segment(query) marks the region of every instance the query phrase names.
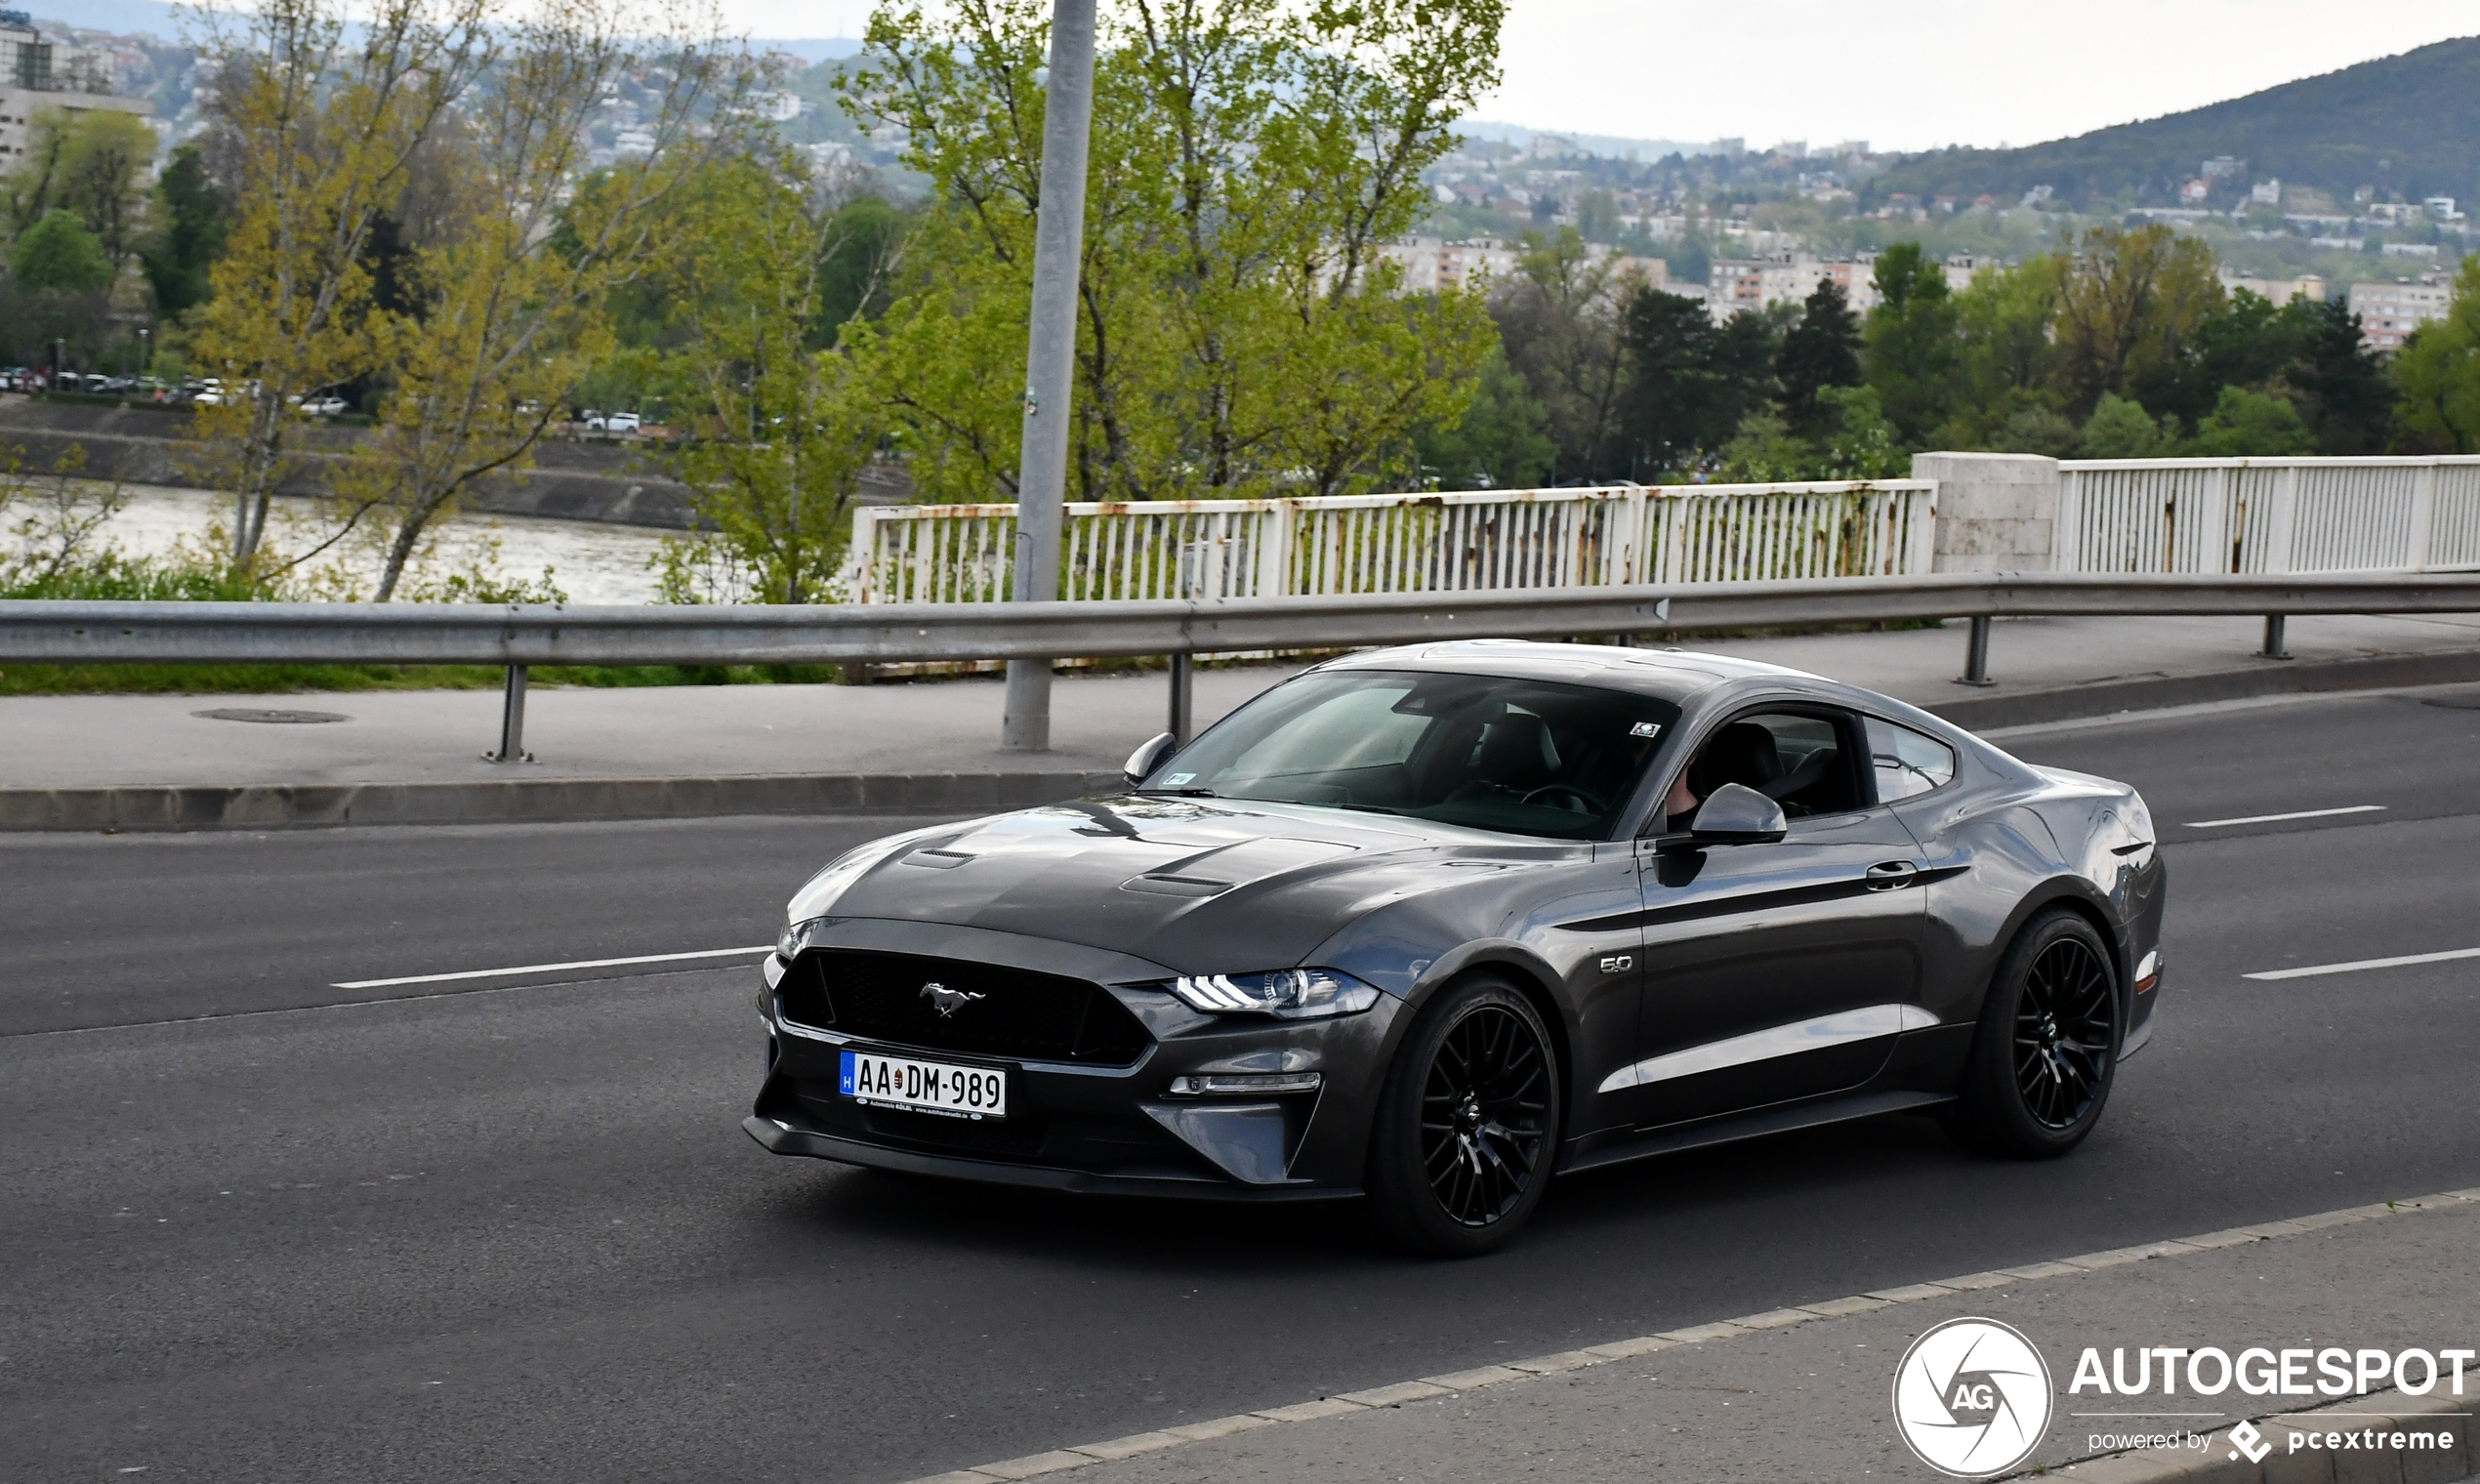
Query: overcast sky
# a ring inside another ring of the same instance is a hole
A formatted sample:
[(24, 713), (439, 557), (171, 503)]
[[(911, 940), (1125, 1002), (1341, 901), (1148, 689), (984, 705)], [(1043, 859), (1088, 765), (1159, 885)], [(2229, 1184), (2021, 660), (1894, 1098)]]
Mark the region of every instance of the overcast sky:
[[(2195, 106), (2451, 37), (2480, 33), (2480, 0), (1760, 0), (1736, 5), (1709, 0), (1511, 0), (1503, 50), (1505, 84), (1479, 116), (1538, 128), (1637, 138), (1699, 141), (1738, 135), (1754, 146), (1798, 139), (1816, 144), (1865, 138), (1876, 146), (1914, 149), (1951, 144), (2027, 144)], [(867, 0), (723, 0), (734, 24), (764, 37), (856, 35), (868, 13)]]

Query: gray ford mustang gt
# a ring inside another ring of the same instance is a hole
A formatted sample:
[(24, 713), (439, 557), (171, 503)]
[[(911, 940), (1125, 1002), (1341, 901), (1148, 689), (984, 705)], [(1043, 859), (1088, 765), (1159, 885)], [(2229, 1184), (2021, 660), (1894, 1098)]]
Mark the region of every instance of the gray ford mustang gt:
[(1472, 640), (1368, 652), (1319, 666), (1260, 695), (1182, 748), (1160, 736), (1131, 757), (1125, 793), (911, 831), (849, 850), (803, 886), (763, 974), (767, 1071), (746, 1129), (769, 1150), (880, 1168), (1080, 1191), (1283, 1200), (1359, 1196), (1397, 1241), (1443, 1255), (1490, 1251), (1529, 1217), (1552, 1173), (1895, 1110), (1932, 1110), (1968, 1148), (2026, 1158), (2067, 1153), (2099, 1120), (2119, 1063), (2148, 1038), (2161, 978), (2165, 873), (2144, 801), (2128, 785), (2027, 763), (1905, 703), (1802, 673), (1695, 652)]

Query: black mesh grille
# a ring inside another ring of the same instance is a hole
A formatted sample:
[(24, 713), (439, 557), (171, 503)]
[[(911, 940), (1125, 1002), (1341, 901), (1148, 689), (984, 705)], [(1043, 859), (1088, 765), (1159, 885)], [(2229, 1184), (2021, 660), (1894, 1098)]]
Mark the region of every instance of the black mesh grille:
[[(779, 988), (785, 1014), (792, 1020), (907, 1046), (1015, 1057), (1125, 1065), (1140, 1056), (1150, 1040), (1140, 1024), (1103, 987), (1087, 981), (994, 965), (876, 952), (814, 949), (806, 952)], [(953, 1009), (942, 1015), (929, 985), (943, 986)], [(956, 995), (979, 996), (958, 1004)]]

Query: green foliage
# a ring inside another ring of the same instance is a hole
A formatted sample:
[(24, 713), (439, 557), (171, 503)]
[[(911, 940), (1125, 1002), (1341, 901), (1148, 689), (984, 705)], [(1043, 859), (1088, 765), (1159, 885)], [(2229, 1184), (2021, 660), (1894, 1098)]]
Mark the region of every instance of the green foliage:
[[(1380, 244), (1411, 229), (1428, 204), (1420, 174), (1453, 144), (1452, 125), (1494, 81), (1502, 0), (1293, 7), (1270, 0), (1221, 0), (1175, 8), (1105, 7), (1100, 22), (1080, 300), (1070, 474), (1079, 499), (1137, 499), (1345, 492), (1376, 484), (1416, 428), (1458, 423), (1491, 346), (1490, 321), (1475, 295), (1402, 298)], [(1039, 158), (1048, 9), (1030, 0), (971, 0), (950, 8), (890, 4), (872, 17), (867, 62), (852, 73), (846, 106), (903, 132), (907, 165), (930, 179), (933, 194), (889, 312), (847, 334), (859, 383), (878, 398), (924, 494), (941, 500), (1005, 498), (1014, 488)]]
[(26, 290), (94, 294), (109, 288), (115, 272), (98, 237), (70, 211), (55, 207), (19, 234), (12, 250), (11, 272), (16, 283)]
[(1943, 266), (1927, 257), (1917, 242), (1895, 244), (1881, 255), (1873, 274), (1880, 302), (1868, 314), (1863, 333), (1868, 383), (1877, 392), (1898, 439), (1919, 445), (1951, 415), (1961, 372), (1960, 311), (1949, 289)]
[(2282, 374), (2289, 395), (2315, 435), (2319, 453), (2331, 456), (2366, 455), (2384, 452), (2396, 393), (2380, 356), (2364, 342), (2361, 319), (2339, 299), (2325, 303), (2295, 302), (2283, 311), (2294, 317), (2299, 327), (2295, 358)]
[(200, 149), (195, 144), (177, 147), (155, 187), (151, 230), (140, 248), (140, 258), (155, 295), (157, 309), (167, 317), (175, 316), (208, 298), (212, 266), (222, 252), (227, 228), (227, 205), (213, 182)]
[(2399, 420), (2404, 440), (2420, 449), (2462, 454), (2480, 452), (2480, 256), (2466, 258), (2458, 276), (2448, 318), (2420, 328), (2396, 357), (2392, 370), (2401, 397)]
[(1551, 473), (1555, 478), (1600, 482), (1627, 469), (1620, 454), (1623, 394), (1627, 380), (1617, 309), (1622, 290), (1608, 257), (1595, 258), (1578, 229), (1566, 227), (1551, 236), (1529, 234), (1517, 274), (1494, 289), (1490, 309), (1506, 357), (1529, 385), (1542, 405), (1554, 451)]
[(1703, 301), (1643, 289), (1629, 296), (1619, 335), (1629, 373), (1621, 418), (1636, 478), (1648, 480), (1696, 469), (1734, 437), (1748, 415), (1770, 398), (1779, 333), (1772, 320), (1744, 311), (1718, 327), (1713, 322)]
[(2086, 424), (2074, 452), (2076, 457), (2087, 459), (2134, 459), (2164, 456), (2166, 440), (2161, 426), (2136, 402), (2113, 393), (2104, 395)]
[(1550, 480), (1557, 450), (1548, 431), (1547, 413), (1502, 352), (1496, 350), (1482, 366), (1475, 392), (1460, 423), (1450, 430), (1418, 430), (1414, 441), (1425, 483), (1448, 489), (1540, 487)]
[(1863, 381), (1858, 353), (1863, 340), (1843, 290), (1831, 279), (1821, 279), (1805, 302), (1800, 319), (1786, 331), (1774, 362), (1779, 403), (1790, 427), (1805, 435), (1817, 435), (1831, 420), (1831, 411), (1820, 395), (1829, 388), (1855, 387)]
[[(2159, 384), (2175, 376), (2175, 368), (2194, 351), (2190, 344), (2205, 323), (2224, 310), (2226, 298), (2209, 246), (2157, 224), (2137, 228), (2101, 227), (2087, 232), (2063, 267), (2054, 333), (2059, 356), (2054, 383), (2068, 412), (2087, 417), (2103, 394)], [(2233, 331), (2232, 340), (2244, 342), (2245, 330)]]
[(2013, 409), (1986, 444), (1992, 451), (2037, 454), (2060, 458), (2068, 457), (2077, 447), (2081, 436), (2079, 429), (2061, 413), (2045, 404), (2033, 403)]
[[(675, 602), (692, 597), (687, 570), (727, 553), (751, 598), (776, 602), (811, 601), (823, 597), (848, 532), (850, 503), (883, 425), (847, 355), (819, 348), (861, 319), (880, 289), (896, 231), (889, 214), (837, 205), (818, 190), (790, 150), (761, 150), (712, 166), (699, 183), (697, 212), (683, 223), (663, 268), (679, 297), (674, 312), (693, 333), (673, 356), (696, 436), (674, 457), (708, 531), (670, 555), (662, 591)], [(823, 321), (840, 307), (843, 319)]]
[(2212, 411), (2198, 424), (2195, 437), (2181, 451), (2197, 457), (2294, 456), (2314, 452), (2314, 436), (2288, 400), (2237, 387), (2223, 387)]

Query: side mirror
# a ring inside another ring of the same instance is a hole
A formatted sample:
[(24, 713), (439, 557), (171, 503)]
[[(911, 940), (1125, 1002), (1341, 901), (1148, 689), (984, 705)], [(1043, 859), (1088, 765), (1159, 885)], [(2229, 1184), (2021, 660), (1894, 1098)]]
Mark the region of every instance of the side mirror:
[(1788, 830), (1787, 818), (1779, 803), (1761, 793), (1739, 784), (1724, 784), (1707, 798), (1690, 823), (1688, 842), (1692, 846), (1774, 843), (1784, 839)]
[(1156, 735), (1137, 747), (1129, 757), (1123, 766), (1123, 772), (1129, 786), (1135, 787), (1155, 770), (1178, 747), (1174, 733), (1166, 731)]

